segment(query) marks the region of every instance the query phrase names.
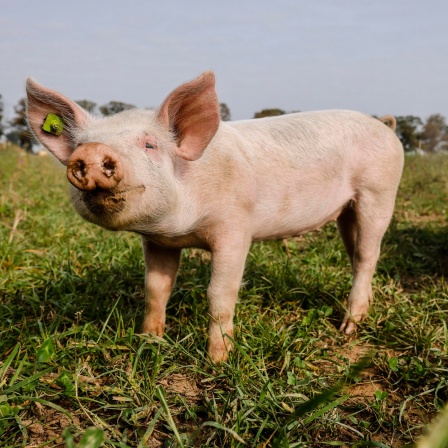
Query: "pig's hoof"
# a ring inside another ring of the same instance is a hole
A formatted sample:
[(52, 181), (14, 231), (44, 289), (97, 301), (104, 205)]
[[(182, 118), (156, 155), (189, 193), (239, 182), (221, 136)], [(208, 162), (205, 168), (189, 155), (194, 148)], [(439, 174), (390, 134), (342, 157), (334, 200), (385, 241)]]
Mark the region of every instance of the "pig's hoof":
[(226, 350), (213, 350), (209, 349), (208, 352), (209, 355), (214, 364), (218, 365), (222, 363), (223, 362), (227, 361), (229, 354)]
[(144, 334), (151, 334), (155, 336), (162, 337), (163, 337), (165, 328), (165, 324), (160, 322), (156, 323), (151, 322), (149, 323), (144, 322), (142, 326), (141, 333)]
[(344, 319), (344, 320), (339, 329), (341, 331), (348, 335), (351, 334), (356, 331), (357, 327), (357, 323), (350, 319)]
[(343, 321), (340, 327), (340, 331), (342, 331), (347, 335), (351, 334), (356, 331), (357, 327), (357, 323), (361, 322), (366, 318), (370, 300), (363, 301), (359, 300), (355, 301), (349, 301), (346, 312), (344, 316)]
[(228, 359), (230, 351), (232, 350), (232, 344), (227, 340), (221, 340), (220, 343), (216, 344), (209, 343), (208, 352), (211, 359), (217, 366)]

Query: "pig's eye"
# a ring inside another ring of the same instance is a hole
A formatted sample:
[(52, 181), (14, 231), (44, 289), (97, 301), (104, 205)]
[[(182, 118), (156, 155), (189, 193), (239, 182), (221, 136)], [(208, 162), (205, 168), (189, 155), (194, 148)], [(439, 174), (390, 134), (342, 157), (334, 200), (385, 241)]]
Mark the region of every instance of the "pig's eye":
[(156, 149), (156, 146), (152, 144), (148, 143), (146, 143), (145, 146), (146, 149)]

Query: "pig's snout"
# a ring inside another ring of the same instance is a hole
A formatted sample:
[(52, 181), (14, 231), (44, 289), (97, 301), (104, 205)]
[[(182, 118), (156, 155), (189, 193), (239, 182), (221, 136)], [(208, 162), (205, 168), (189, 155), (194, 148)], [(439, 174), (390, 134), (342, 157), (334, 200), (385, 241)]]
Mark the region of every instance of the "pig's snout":
[(119, 159), (108, 146), (100, 143), (88, 143), (80, 146), (74, 151), (67, 165), (67, 177), (70, 183), (78, 189), (82, 191), (91, 191), (97, 189), (106, 190), (110, 190), (114, 188), (119, 184), (123, 177), (123, 170)]

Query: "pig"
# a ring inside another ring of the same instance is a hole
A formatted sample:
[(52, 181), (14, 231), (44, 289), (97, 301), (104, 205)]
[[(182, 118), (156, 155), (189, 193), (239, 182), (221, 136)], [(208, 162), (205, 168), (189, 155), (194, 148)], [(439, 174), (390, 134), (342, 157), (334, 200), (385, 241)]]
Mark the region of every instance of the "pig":
[[(210, 358), (217, 363), (227, 360), (232, 344), (226, 335), (233, 336), (233, 315), (251, 242), (294, 237), (318, 228), (335, 219), (351, 264), (353, 282), (340, 330), (348, 334), (354, 331), (358, 322), (365, 318), (372, 299), (371, 282), (380, 252), (381, 241), (393, 215), (395, 199), (402, 172), (404, 156), (402, 145), (393, 131), (396, 122), (391, 115), (379, 120), (358, 112), (343, 110), (306, 112), (253, 120), (221, 122), (214, 73), (205, 72), (198, 77), (176, 88), (156, 111), (132, 109), (107, 117), (93, 116), (65, 96), (40, 85), (30, 77), (27, 81), (27, 118), (34, 135), (66, 168), (74, 208), (86, 220), (107, 229), (132, 231), (141, 236), (145, 262), (145, 311), (141, 332), (162, 336), (165, 329), (166, 306), (175, 282), (183, 247), (210, 250), (212, 267), (207, 293), (209, 310), (208, 351)], [(44, 125), (51, 113), (61, 119), (54, 129)]]

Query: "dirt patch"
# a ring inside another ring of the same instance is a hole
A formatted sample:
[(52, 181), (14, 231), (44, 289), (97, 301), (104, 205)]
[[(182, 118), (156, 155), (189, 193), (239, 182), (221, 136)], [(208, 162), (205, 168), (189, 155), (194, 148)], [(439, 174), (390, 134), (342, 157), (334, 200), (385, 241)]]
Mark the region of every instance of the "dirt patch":
[(361, 397), (368, 399), (373, 399), (375, 392), (379, 391), (383, 391), (384, 389), (381, 384), (382, 383), (376, 382), (367, 382), (365, 383), (357, 383), (351, 386), (348, 390), (352, 398)]
[(199, 401), (202, 397), (202, 393), (194, 380), (190, 378), (183, 374), (178, 373), (176, 374), (172, 374), (162, 379), (159, 384), (163, 386), (167, 393), (179, 394), (186, 398), (187, 400), (192, 401)]
[[(404, 220), (409, 221), (415, 224), (423, 223), (424, 224), (431, 223), (444, 225), (443, 224), (447, 221), (443, 213), (422, 214), (416, 211), (407, 209), (402, 213)], [(406, 204), (410, 206), (410, 203)]]
[(78, 427), (80, 423), (78, 418), (74, 415), (70, 417), (62, 413), (44, 406), (39, 403), (35, 403), (35, 408), (34, 410), (35, 418), (21, 421), (26, 430), (27, 436), (26, 448), (38, 447), (44, 443), (52, 442), (51, 446), (65, 446), (64, 438), (61, 435), (66, 428), (71, 425)]
[(372, 350), (372, 347), (365, 345), (357, 344), (353, 344), (349, 343), (341, 348), (338, 353), (348, 360), (350, 364), (354, 364), (360, 361), (363, 356), (367, 356)]

